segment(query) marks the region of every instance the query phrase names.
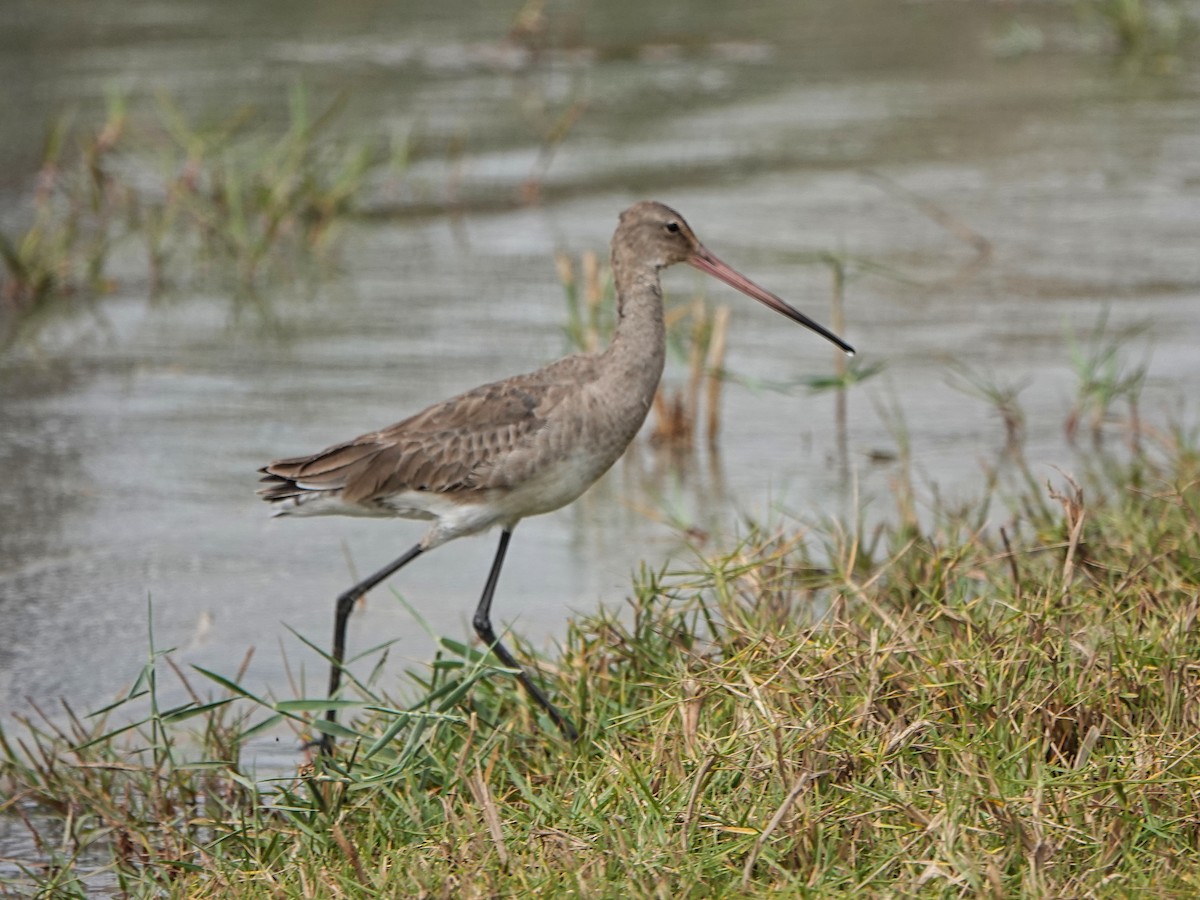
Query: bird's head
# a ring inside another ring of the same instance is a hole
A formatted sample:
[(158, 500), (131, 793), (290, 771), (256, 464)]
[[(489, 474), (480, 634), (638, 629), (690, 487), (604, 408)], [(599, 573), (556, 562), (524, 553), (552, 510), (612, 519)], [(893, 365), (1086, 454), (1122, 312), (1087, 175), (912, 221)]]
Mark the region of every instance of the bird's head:
[(663, 204), (655, 201), (642, 201), (626, 209), (620, 216), (620, 222), (614, 240), (615, 244), (632, 252), (639, 261), (661, 268), (682, 262), (686, 262), (704, 249), (692, 230), (680, 214)]
[(685, 262), (715, 277), (796, 322), (816, 332), (850, 355), (855, 352), (848, 343), (795, 309), (780, 298), (756, 284), (714, 256), (699, 240), (681, 215), (666, 205), (655, 201), (642, 201), (626, 209), (620, 216), (620, 221), (613, 239), (614, 265), (621, 261), (653, 266), (659, 269), (681, 262)]

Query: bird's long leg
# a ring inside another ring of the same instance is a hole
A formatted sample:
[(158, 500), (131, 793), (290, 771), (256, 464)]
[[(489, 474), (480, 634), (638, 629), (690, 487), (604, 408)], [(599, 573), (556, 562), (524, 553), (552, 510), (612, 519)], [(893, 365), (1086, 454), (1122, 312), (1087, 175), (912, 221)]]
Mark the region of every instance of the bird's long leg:
[[(417, 544), (400, 557), (362, 581), (356, 584), (338, 597), (336, 607), (328, 695), (329, 699), (336, 699), (340, 685), (344, 660), (346, 630), (349, 617), (357, 600), (374, 587), (400, 569), (423, 552), (423, 546)], [(322, 753), (327, 755), (332, 751), (334, 742), (332, 735), (324, 734), (320, 742)], [(326, 714), (326, 719), (331, 723), (336, 723), (337, 711), (331, 707)]]
[(533, 681), (525, 670), (499, 640), (495, 633), (490, 618), (490, 611), (493, 597), (512, 531), (505, 528), (501, 533), (499, 545), (481, 598), (474, 614), (473, 623), (476, 633), (495, 654), (504, 665), (516, 671), (518, 680), (532, 697), (548, 714), (565, 737), (572, 741), (578, 740), (578, 733), (572, 721), (555, 707), (540, 688)]

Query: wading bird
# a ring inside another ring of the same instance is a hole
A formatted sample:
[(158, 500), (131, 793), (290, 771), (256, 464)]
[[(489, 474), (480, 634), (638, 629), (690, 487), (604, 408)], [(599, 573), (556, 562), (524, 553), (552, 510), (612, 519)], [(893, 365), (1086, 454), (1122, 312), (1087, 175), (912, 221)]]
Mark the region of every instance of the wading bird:
[[(329, 686), (329, 698), (337, 697), (343, 666), (347, 620), (358, 598), (416, 558), (450, 540), (500, 526), (500, 542), (473, 619), (474, 630), (569, 739), (578, 737), (572, 721), (558, 710), (496, 636), (490, 615), (494, 592), (513, 530), (522, 518), (554, 511), (576, 499), (617, 461), (644, 422), (659, 383), (666, 355), (660, 269), (685, 261), (826, 338), (847, 353), (854, 353), (849, 344), (720, 261), (701, 244), (681, 215), (661, 203), (645, 201), (624, 210), (613, 237), (611, 262), (618, 316), (611, 342), (602, 352), (567, 357), (537, 370), (473, 389), (390, 426), (306, 456), (277, 460), (264, 467), (260, 495), (271, 504), (275, 515), (341, 514), (420, 519), (433, 522), (425, 536), (403, 555), (337, 597)], [(328, 753), (333, 741), (327, 732), (321, 746)], [(326, 719), (336, 722), (336, 711), (330, 708)]]

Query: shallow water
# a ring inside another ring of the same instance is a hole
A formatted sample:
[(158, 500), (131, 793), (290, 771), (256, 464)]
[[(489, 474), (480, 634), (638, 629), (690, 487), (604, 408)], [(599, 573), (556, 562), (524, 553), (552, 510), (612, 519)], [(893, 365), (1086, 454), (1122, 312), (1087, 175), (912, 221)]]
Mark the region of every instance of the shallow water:
[[(869, 461), (897, 444), (878, 409), (900, 406), (912, 447), (914, 475), (924, 496), (975, 497), (1005, 438), (990, 407), (947, 386), (947, 362), (959, 361), (1023, 389), (1028, 458), (1040, 478), (1073, 461), (1062, 428), (1076, 390), (1069, 335), (1083, 336), (1107, 310), (1108, 328), (1149, 371), (1141, 412), (1150, 422), (1196, 417), (1187, 400), (1200, 370), (1200, 133), (1196, 118), (1200, 79), (1192, 65), (1166, 77), (1129, 76), (1104, 55), (1075, 49), (1071, 13), (1046, 5), (839, 3), (725, 5), (675, 2), (615, 4), (561, 11), (552, 21), (552, 49), (536, 61), (501, 40), (509, 20), (450, 2), (337, 8), (207, 2), (17, 4), (0, 55), (0, 76), (20, 87), (0, 97), (2, 120), (31, 124), (0, 133), (3, 226), (19, 222), (46, 121), (71, 103), (89, 116), (110, 82), (144, 96), (163, 88), (190, 110), (226, 111), (235, 97), (281, 119), (287, 89), (300, 77), (318, 99), (347, 90), (346, 132), (420, 134), (428, 152), (343, 235), (343, 276), (266, 294), (255, 307), (213, 292), (151, 300), (135, 269), (92, 313), (52, 325), (0, 365), (0, 615), (0, 711), (9, 715), (67, 696), (78, 711), (104, 704), (132, 679), (148, 654), (148, 604), (158, 648), (176, 647), (175, 659), (232, 675), (253, 646), (246, 687), (292, 696), (283, 659), (319, 694), (325, 668), (287, 629), (327, 642), (334, 595), (417, 540), (420, 523), (326, 519), (270, 521), (254, 493), (257, 467), (274, 457), (304, 453), (390, 422), (463, 388), (537, 366), (563, 353), (564, 310), (552, 253), (605, 248), (620, 209), (647, 195), (678, 207), (713, 251), (817, 318), (828, 322), (829, 271), (812, 258), (825, 251), (859, 259), (846, 295), (846, 337), (885, 372), (850, 393), (850, 477), (837, 464), (831, 399), (795, 385), (805, 376), (830, 372), (832, 353), (821, 341), (690, 270), (667, 272), (668, 291), (683, 297), (696, 288), (734, 308), (720, 457), (676, 472), (643, 445), (575, 506), (520, 526), (502, 579), (495, 615), (537, 647), (563, 632), (568, 616), (620, 602), (639, 563), (686, 565), (690, 552), (678, 524), (728, 536), (744, 518), (780, 522), (846, 515), (858, 496), (883, 517), (896, 467)], [(457, 542), (415, 563), (391, 583), (438, 634), (464, 635), (495, 544), (490, 536)], [(388, 590), (377, 590), (351, 622), (352, 649), (395, 636), (394, 659), (417, 664), (429, 658), (434, 641)], [(549, 168), (540, 206), (513, 203), (537, 159), (539, 104), (555, 109), (574, 95), (590, 104)], [(972, 273), (972, 250), (868, 172), (876, 172), (947, 211), (991, 242), (991, 260)], [(1046, 50), (1008, 59), (995, 50), (1016, 17), (1046, 36)], [(430, 211), (457, 199), (454, 217)]]

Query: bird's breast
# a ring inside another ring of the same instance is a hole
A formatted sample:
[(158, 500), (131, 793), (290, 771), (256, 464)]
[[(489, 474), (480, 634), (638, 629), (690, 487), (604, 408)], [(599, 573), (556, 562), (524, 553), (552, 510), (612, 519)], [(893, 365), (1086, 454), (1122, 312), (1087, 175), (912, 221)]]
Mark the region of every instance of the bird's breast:
[(550, 511), (572, 502), (605, 473), (622, 454), (644, 420), (648, 404), (634, 406), (609, 404), (600, 392), (584, 391), (575, 397), (568, 408), (559, 408), (533, 440), (520, 451), (512, 454), (501, 464), (501, 481), (506, 484), (508, 496), (506, 504), (516, 516), (532, 515)]

